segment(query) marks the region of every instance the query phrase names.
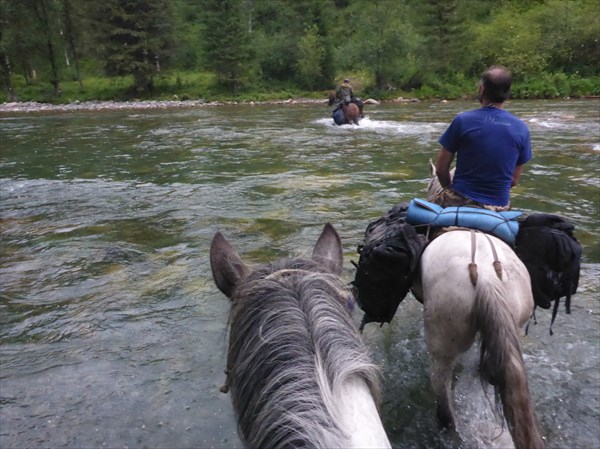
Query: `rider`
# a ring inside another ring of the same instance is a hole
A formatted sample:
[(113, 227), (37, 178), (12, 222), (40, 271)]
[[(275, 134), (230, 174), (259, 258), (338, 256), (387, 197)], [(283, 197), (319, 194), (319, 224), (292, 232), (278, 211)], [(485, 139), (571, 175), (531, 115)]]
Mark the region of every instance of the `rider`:
[(352, 100), (354, 96), (352, 87), (348, 78), (346, 78), (343, 82), (338, 88), (336, 92), (336, 98), (339, 103), (349, 104)]
[[(436, 166), (437, 175), (441, 185), (445, 189), (432, 201), (444, 207), (466, 205), (483, 207), (496, 211), (510, 210), (510, 189), (518, 183), (525, 163), (531, 159), (532, 155), (529, 129), (525, 123), (509, 112), (503, 109), (505, 101), (509, 98), (512, 77), (510, 71), (500, 66), (493, 66), (484, 72), (478, 85), (478, 99), (483, 107), (458, 114), (439, 140), (442, 147), (439, 153)], [(453, 180), (450, 175), (450, 166), (456, 154), (456, 170)]]
[(354, 93), (349, 79), (345, 78), (342, 84), (338, 88), (336, 92), (336, 98), (337, 102), (335, 110), (339, 109), (344, 104), (355, 103), (359, 108), (360, 113), (363, 118), (363, 111), (364, 105), (360, 98), (354, 96)]

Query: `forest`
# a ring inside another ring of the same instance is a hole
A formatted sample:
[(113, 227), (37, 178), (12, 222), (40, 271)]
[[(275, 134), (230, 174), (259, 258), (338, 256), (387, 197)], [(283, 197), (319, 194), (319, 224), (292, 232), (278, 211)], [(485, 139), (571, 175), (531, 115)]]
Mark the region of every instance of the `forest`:
[(550, 98), (600, 95), (600, 3), (596, 0), (166, 0), (0, 0), (0, 67), (2, 71), (0, 101), (35, 101), (56, 103), (89, 100), (169, 99), (208, 99), (261, 100), (299, 96), (319, 98), (347, 76), (361, 96), (386, 99), (402, 96), (420, 98), (458, 98), (473, 94), (480, 72), (492, 65), (504, 65), (514, 73), (513, 98)]

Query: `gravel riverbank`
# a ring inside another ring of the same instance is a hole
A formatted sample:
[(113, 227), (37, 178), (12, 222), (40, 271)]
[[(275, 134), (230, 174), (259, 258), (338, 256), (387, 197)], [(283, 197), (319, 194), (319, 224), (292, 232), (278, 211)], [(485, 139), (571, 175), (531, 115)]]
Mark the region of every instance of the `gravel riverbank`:
[(0, 104), (0, 113), (7, 112), (11, 113), (18, 112), (33, 112), (90, 111), (113, 110), (136, 110), (159, 109), (185, 108), (218, 106), (228, 104), (232, 105), (281, 104), (326, 104), (328, 100), (302, 99), (288, 99), (288, 100), (257, 102), (209, 102), (202, 100), (172, 101), (134, 101), (126, 102), (104, 101), (77, 102), (66, 104), (53, 104), (34, 102), (13, 102)]
[[(0, 113), (56, 112), (81, 111), (126, 110), (170, 109), (177, 108), (211, 107), (215, 106), (230, 105), (289, 104), (328, 104), (328, 99), (314, 99), (300, 98), (298, 99), (277, 100), (269, 101), (246, 101), (242, 102), (230, 101), (223, 102), (215, 101), (210, 102), (203, 100), (187, 100), (183, 101), (175, 100), (160, 100), (138, 101), (119, 102), (113, 101), (98, 101), (76, 102), (65, 104), (54, 104), (34, 102), (9, 102), (0, 104)], [(390, 101), (399, 102), (417, 102), (420, 100), (412, 99), (405, 99), (401, 97)], [(364, 101), (364, 104), (379, 104), (379, 101), (370, 98)]]

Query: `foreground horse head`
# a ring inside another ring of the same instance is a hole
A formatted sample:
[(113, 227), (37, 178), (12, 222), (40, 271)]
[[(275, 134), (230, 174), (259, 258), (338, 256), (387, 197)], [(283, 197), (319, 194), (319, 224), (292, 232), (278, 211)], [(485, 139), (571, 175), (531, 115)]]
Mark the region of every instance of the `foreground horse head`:
[(333, 227), (327, 223), (314, 248), (311, 259), (285, 259), (251, 270), (220, 233), (216, 234), (211, 245), (210, 256), (213, 277), (218, 288), (232, 300), (227, 371), (227, 386), (230, 390), (242, 441), (249, 448), (325, 447), (330, 448), (391, 447), (380, 420), (377, 406), (380, 396), (379, 371), (371, 361), (350, 314), (351, 293), (338, 277), (342, 270), (342, 248), (339, 236)]

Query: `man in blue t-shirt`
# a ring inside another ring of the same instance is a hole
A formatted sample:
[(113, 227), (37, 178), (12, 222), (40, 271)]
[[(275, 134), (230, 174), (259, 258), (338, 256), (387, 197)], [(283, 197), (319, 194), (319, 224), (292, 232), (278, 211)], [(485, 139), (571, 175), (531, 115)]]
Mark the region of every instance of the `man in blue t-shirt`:
[[(494, 66), (484, 72), (478, 86), (478, 98), (483, 107), (458, 114), (439, 140), (442, 146), (436, 164), (436, 172), (441, 185), (445, 189), (432, 201), (444, 207), (467, 205), (479, 206), (498, 211), (510, 209), (510, 189), (518, 183), (525, 163), (531, 159), (532, 155), (529, 130), (526, 124), (508, 111), (503, 110), (504, 102), (508, 99), (512, 80), (511, 73), (504, 67)], [(450, 166), (456, 154), (457, 159), (454, 177), (450, 176)]]

